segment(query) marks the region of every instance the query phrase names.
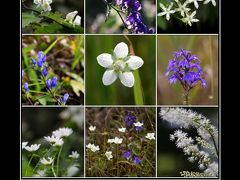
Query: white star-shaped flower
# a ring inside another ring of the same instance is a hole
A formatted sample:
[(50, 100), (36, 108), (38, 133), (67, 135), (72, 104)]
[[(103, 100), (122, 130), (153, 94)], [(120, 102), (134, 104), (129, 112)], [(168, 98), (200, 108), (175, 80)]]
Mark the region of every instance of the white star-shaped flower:
[[(49, 165), (53, 163), (53, 158), (49, 157), (47, 159), (45, 158), (40, 159), (40, 161), (43, 165)], [(47, 160), (48, 159), (48, 160)]]
[(177, 2), (178, 8), (175, 9), (176, 13), (178, 11), (182, 14), (180, 15), (184, 17), (186, 13), (191, 9), (187, 7), (188, 4), (186, 0), (182, 5), (180, 2)]
[(133, 126), (139, 127), (143, 126), (143, 123), (138, 122), (133, 124), (135, 125)]
[(94, 146), (96, 145), (90, 143), (87, 145), (85, 146), (93, 152), (95, 152), (100, 150), (99, 146)]
[(25, 146), (25, 149), (30, 152), (33, 152), (38, 150), (41, 144), (33, 144), (30, 146)]
[(111, 160), (113, 158), (112, 153), (112, 151), (106, 151), (105, 154), (108, 160)]
[(212, 5), (215, 6), (216, 6), (216, 1), (215, 0), (205, 0), (204, 3), (205, 4), (207, 4), (211, 1)]
[(187, 25), (192, 26), (193, 21), (194, 22), (198, 22), (199, 20), (194, 17), (196, 15), (196, 11), (193, 12), (193, 13), (189, 15), (187, 12), (185, 19), (184, 17), (182, 20), (183, 22), (189, 24)]
[(199, 6), (198, 1), (204, 1), (202, 0), (188, 0), (188, 3), (194, 3), (195, 8), (199, 9), (198, 8)]
[(114, 139), (114, 143), (117, 144), (121, 144), (123, 140), (122, 138), (115, 137)]
[(155, 135), (154, 133), (147, 133), (146, 137), (145, 135), (146, 138), (151, 140), (155, 140), (154, 134)]
[(118, 128), (119, 133), (120, 132), (123, 132), (123, 134), (126, 130), (126, 128)]
[(92, 124), (89, 128), (90, 131), (95, 131), (96, 127), (97, 126), (92, 126)]
[(62, 137), (66, 137), (72, 134), (73, 130), (70, 128), (59, 128), (59, 129), (55, 131), (54, 130), (52, 134), (57, 137), (61, 138)]
[(169, 22), (170, 18), (170, 14), (176, 13), (175, 12), (175, 10), (171, 10), (173, 5), (173, 3), (172, 3), (167, 7), (165, 7), (165, 5), (161, 3), (159, 3), (159, 5), (163, 11), (164, 12), (158, 13), (158, 16), (162, 16), (166, 15), (166, 20), (168, 20)]
[(97, 58), (98, 64), (107, 69), (103, 75), (102, 80), (104, 85), (108, 86), (115, 82), (118, 77), (123, 85), (127, 87), (133, 87), (135, 80), (132, 71), (137, 69), (141, 67), (142, 66), (144, 62), (143, 61), (140, 57), (136, 56), (128, 56), (128, 52), (129, 52), (127, 44), (124, 43), (124, 42), (120, 42), (122, 43), (119, 43), (115, 46), (113, 55), (107, 53), (103, 53), (98, 56)]
[(70, 158), (77, 159), (79, 157), (79, 153), (76, 151), (72, 151), (72, 154), (69, 155)]

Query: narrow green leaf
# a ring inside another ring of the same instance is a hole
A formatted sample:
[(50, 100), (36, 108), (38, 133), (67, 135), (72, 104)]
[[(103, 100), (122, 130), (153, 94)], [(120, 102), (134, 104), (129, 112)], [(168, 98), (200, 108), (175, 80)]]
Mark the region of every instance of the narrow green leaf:
[(63, 38), (64, 37), (59, 37), (47, 48), (44, 52), (44, 54), (47, 54), (55, 45), (59, 40)]
[(136, 70), (133, 72), (135, 80), (134, 87), (133, 86), (134, 90), (134, 95), (135, 105), (144, 105), (144, 96), (142, 88), (140, 76), (138, 70)]

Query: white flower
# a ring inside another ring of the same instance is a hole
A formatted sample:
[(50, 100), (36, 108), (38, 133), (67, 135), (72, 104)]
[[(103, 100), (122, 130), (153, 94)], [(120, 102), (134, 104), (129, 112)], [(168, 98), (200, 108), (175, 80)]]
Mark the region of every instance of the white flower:
[(72, 154), (68, 156), (74, 159), (76, 159), (80, 156), (79, 155), (77, 151), (72, 151)]
[(59, 128), (58, 130), (54, 131), (53, 130), (53, 135), (60, 138), (62, 137), (66, 137), (72, 134), (72, 132), (73, 132), (71, 128)]
[(116, 141), (113, 139), (108, 139), (107, 143), (114, 143)]
[(22, 142), (22, 149), (26, 149), (25, 148), (28, 143), (29, 142)]
[(100, 150), (99, 146), (95, 146), (94, 144), (89, 143), (86, 147), (92, 151), (95, 152)]
[(41, 144), (33, 144), (30, 146), (25, 146), (25, 149), (30, 152), (33, 152), (38, 150)]
[(90, 126), (89, 129), (91, 131), (95, 131), (96, 127), (97, 126)]
[(77, 15), (74, 21), (73, 22), (73, 26), (80, 26), (81, 24), (81, 16)]
[(115, 137), (114, 142), (116, 144), (121, 144), (123, 140), (122, 138)]
[(107, 53), (103, 53), (98, 56), (97, 57), (98, 64), (107, 69), (103, 75), (102, 80), (104, 85), (108, 86), (109, 85), (116, 81), (116, 80), (118, 76), (120, 80), (123, 85), (127, 87), (133, 87), (135, 80), (132, 71), (137, 69), (141, 67), (142, 66), (144, 62), (143, 61), (140, 57), (136, 56), (128, 56), (128, 46), (124, 42), (120, 42), (122, 43), (119, 43), (115, 46), (113, 55)]
[(202, 0), (188, 0), (188, 3), (194, 3), (194, 5), (198, 10), (199, 4), (198, 6), (198, 1), (204, 1)]
[(67, 21), (72, 24), (73, 22), (74, 17), (77, 15), (78, 11), (74, 11), (69, 13), (66, 15), (66, 21)]
[(126, 130), (126, 128), (118, 128), (119, 133), (120, 132), (123, 132), (123, 134)]
[(213, 6), (216, 6), (216, 1), (215, 0), (205, 0), (204, 3), (205, 4), (207, 4), (211, 1)]
[(46, 11), (51, 11), (51, 6), (50, 5), (52, 2), (52, 0), (36, 0), (32, 1), (35, 2), (33, 3), (37, 5), (37, 8), (40, 7), (44, 10), (42, 11), (48, 12)]
[(209, 164), (207, 168), (204, 172), (210, 176), (215, 177), (219, 176), (218, 175), (218, 163), (214, 162), (210, 164)]
[(154, 133), (147, 133), (146, 137), (145, 135), (146, 138), (151, 140), (155, 140), (154, 134), (155, 135)]
[(76, 176), (79, 171), (79, 168), (73, 165), (74, 166), (70, 166), (67, 170), (67, 177), (71, 177)]
[(134, 124), (134, 126), (139, 127), (143, 126), (143, 123), (137, 122), (132, 124)]
[(112, 160), (110, 159), (113, 158), (112, 153), (112, 151), (106, 151), (105, 154), (108, 160)]
[(43, 138), (54, 146), (60, 146), (64, 144), (64, 142), (62, 138), (55, 136), (50, 136), (52, 137), (48, 136), (46, 136)]
[(192, 22), (198, 22), (199, 20), (194, 17), (196, 15), (196, 11), (193, 12), (193, 13), (189, 15), (187, 12), (185, 19), (184, 17), (182, 20), (183, 22), (189, 24), (187, 25), (192, 26)]
[(159, 3), (159, 5), (163, 11), (164, 12), (158, 13), (158, 16), (162, 16), (166, 15), (166, 20), (168, 20), (169, 22), (170, 18), (170, 14), (176, 13), (175, 12), (175, 10), (171, 10), (171, 9), (173, 5), (173, 3), (172, 3), (167, 7), (163, 6), (165, 5), (161, 3)]
[(185, 6), (189, 5), (188, 4), (186, 0), (182, 5), (180, 2), (177, 2), (178, 6), (179, 7), (174, 10), (176, 11), (178, 11), (182, 14), (180, 15), (184, 17), (186, 13), (191, 9)]
[[(53, 158), (49, 157), (46, 159), (44, 158), (40, 159), (40, 162), (44, 165), (49, 165), (53, 163)], [(48, 159), (48, 160), (47, 161), (47, 159)]]

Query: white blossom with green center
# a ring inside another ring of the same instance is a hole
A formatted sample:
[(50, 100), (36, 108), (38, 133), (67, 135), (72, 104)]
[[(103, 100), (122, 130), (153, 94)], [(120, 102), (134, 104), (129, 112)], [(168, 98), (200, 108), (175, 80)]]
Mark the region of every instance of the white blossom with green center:
[(115, 82), (118, 77), (123, 85), (127, 87), (133, 87), (135, 81), (134, 76), (132, 72), (133, 71), (139, 68), (143, 65), (144, 62), (141, 57), (128, 55), (129, 52), (127, 44), (123, 42), (119, 43), (118, 43), (114, 49), (113, 55), (112, 55), (108, 53), (104, 53), (100, 54), (97, 58), (98, 64), (107, 69), (103, 75), (103, 76), (102, 80), (104, 85), (108, 86)]

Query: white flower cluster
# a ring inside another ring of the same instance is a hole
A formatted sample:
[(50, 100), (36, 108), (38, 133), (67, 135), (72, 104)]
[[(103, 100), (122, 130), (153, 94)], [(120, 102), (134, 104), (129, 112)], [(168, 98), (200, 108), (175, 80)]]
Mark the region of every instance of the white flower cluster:
[(89, 143), (89, 144), (85, 146), (93, 152), (99, 151), (100, 149), (98, 145), (96, 146), (93, 144)]
[(111, 144), (111, 143), (120, 144), (122, 143), (123, 139), (122, 138), (114, 137), (116, 138), (110, 139), (109, 138), (107, 142)]
[(51, 6), (50, 5), (52, 2), (52, 0), (34, 0), (33, 3), (37, 5), (37, 8), (41, 8), (44, 12), (48, 12), (51, 11)]
[[(195, 16), (199, 7), (198, 1), (199, 2), (204, 0), (175, 0), (171, 2), (169, 3), (171, 4), (165, 5), (159, 2), (159, 5), (162, 10), (162, 12), (158, 13), (158, 16), (166, 16), (166, 20), (170, 21), (170, 15), (173, 14), (177, 13), (181, 15), (182, 16), (176, 17), (178, 18), (182, 20), (182, 21), (190, 26), (192, 26), (192, 23), (200, 21), (195, 17)], [(206, 0), (202, 3), (204, 4), (208, 4), (211, 1), (212, 5), (215, 6), (216, 6), (216, 2), (215, 0)], [(195, 9), (194, 11), (189, 8), (189, 4), (192, 4), (193, 2)]]

